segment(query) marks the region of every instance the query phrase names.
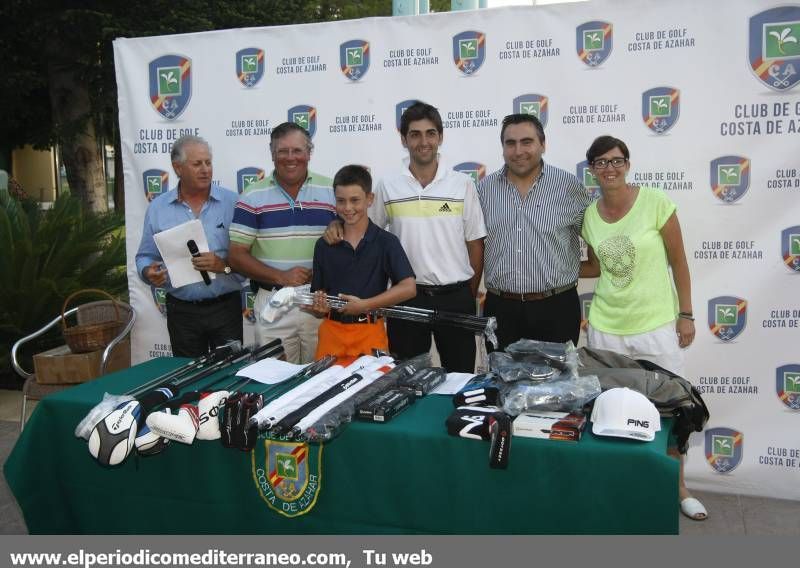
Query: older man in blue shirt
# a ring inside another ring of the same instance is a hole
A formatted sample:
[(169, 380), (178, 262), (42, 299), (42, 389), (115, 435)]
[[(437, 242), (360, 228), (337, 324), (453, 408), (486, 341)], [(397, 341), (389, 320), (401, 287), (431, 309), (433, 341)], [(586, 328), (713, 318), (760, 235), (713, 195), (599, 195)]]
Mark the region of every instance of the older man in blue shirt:
[[(174, 356), (197, 357), (230, 340), (242, 341), (243, 334), (240, 292), (242, 283), (231, 271), (227, 261), (229, 242), (229, 229), (238, 195), (234, 192), (212, 184), (213, 172), (211, 150), (206, 140), (196, 136), (184, 136), (174, 143), (171, 154), (172, 164), (179, 179), (177, 187), (155, 199), (148, 207), (145, 217), (142, 238), (136, 257), (137, 272), (147, 285), (165, 288), (167, 295), (167, 325)], [(217, 273), (209, 286), (202, 282), (175, 288), (171, 285), (167, 271), (153, 238), (155, 234), (194, 219), (200, 219), (211, 251), (193, 257), (192, 262), (196, 270)]]

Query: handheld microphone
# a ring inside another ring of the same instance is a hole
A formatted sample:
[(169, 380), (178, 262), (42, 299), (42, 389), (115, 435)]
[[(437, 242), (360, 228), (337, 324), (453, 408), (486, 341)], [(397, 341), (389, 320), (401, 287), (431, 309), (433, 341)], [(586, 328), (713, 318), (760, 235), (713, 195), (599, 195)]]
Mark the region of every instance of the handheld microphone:
[[(193, 239), (187, 240), (187, 247), (192, 257), (199, 257), (200, 253), (198, 247), (196, 243)], [(211, 280), (209, 275), (207, 271), (201, 270), (200, 272), (204, 281), (206, 285), (211, 285)]]

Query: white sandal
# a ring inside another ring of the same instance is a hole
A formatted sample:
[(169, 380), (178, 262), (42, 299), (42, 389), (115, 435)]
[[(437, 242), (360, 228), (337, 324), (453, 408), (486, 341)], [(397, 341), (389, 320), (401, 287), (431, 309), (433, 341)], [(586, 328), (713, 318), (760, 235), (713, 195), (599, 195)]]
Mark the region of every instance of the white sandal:
[(693, 497), (684, 498), (680, 503), (680, 508), (682, 513), (689, 518), (696, 521), (702, 521), (708, 519), (708, 514), (702, 503), (697, 499)]

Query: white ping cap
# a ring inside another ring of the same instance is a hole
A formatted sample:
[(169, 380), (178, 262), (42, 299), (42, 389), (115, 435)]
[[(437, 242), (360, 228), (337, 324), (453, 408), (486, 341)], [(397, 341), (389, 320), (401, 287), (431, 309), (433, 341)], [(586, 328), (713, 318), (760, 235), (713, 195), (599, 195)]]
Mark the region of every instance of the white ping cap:
[(654, 404), (643, 394), (625, 387), (609, 389), (598, 396), (594, 403), (591, 419), (593, 424), (592, 431), (596, 435), (628, 438), (646, 441), (652, 441), (655, 437), (655, 432), (660, 431), (660, 415)]

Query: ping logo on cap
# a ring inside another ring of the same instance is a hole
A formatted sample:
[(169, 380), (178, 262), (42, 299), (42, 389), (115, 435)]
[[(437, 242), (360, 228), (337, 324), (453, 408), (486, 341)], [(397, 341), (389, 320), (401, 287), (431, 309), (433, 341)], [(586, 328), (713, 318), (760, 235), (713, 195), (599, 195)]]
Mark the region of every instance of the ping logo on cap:
[(642, 393), (628, 388), (613, 388), (602, 393), (595, 401), (591, 417), (592, 423), (592, 431), (595, 435), (627, 438), (646, 441), (651, 441), (655, 439), (655, 433), (660, 430), (660, 415), (654, 404)]

